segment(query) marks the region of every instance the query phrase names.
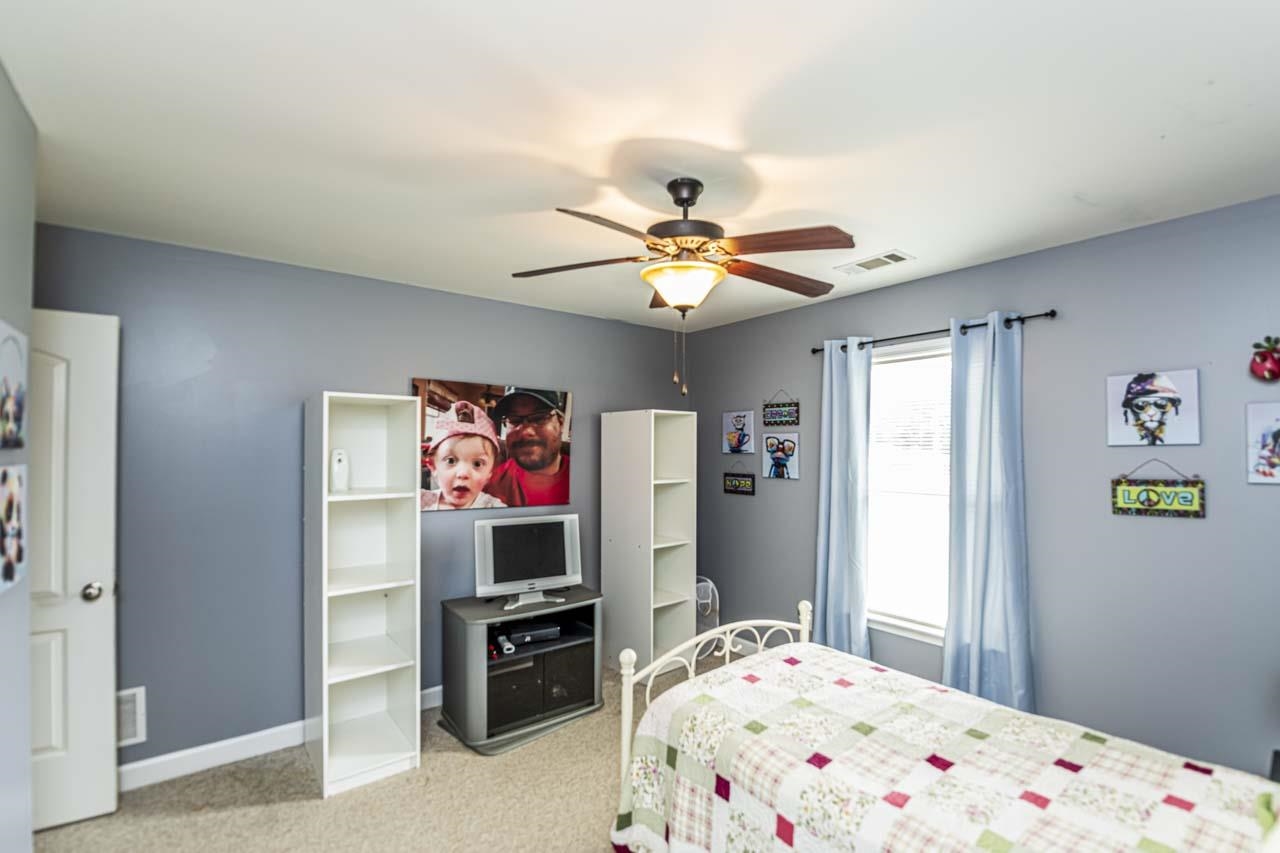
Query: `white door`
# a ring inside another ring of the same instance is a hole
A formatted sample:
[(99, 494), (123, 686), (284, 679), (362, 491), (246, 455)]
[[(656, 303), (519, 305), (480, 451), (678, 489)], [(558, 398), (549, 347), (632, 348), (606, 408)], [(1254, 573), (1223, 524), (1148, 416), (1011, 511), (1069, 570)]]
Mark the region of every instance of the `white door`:
[(117, 810), (115, 579), (116, 461), (119, 322), (118, 317), (35, 310), (31, 340), (29, 411), (29, 585), (31, 594), (32, 728), (34, 827), (39, 829)]

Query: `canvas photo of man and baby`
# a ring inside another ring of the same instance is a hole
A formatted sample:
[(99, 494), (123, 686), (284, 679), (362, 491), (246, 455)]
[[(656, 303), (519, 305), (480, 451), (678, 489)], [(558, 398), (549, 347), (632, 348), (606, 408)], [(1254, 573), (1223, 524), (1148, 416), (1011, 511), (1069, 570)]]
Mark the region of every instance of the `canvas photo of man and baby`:
[(572, 396), (569, 392), (528, 387), (414, 378), (412, 391), (422, 400), (422, 408), (420, 509), (425, 511), (559, 505), (570, 503), (570, 461)]

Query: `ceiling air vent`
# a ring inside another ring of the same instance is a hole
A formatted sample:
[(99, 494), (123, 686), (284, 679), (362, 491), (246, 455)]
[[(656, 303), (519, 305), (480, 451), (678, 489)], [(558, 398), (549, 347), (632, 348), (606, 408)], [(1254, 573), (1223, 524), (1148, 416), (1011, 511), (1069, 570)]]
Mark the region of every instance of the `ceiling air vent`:
[(914, 257), (898, 250), (892, 250), (879, 255), (837, 266), (836, 270), (847, 275), (861, 274), (914, 259)]

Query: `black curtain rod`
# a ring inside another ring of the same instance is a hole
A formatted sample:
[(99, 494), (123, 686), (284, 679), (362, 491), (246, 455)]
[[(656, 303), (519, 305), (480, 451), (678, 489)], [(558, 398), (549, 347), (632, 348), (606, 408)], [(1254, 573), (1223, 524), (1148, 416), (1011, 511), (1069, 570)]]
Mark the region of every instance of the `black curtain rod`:
[[(858, 349), (864, 349), (867, 343), (874, 345), (922, 337), (941, 335), (950, 332), (949, 328), (940, 329), (875, 339), (868, 342), (862, 342), (858, 344)], [(1005, 329), (1012, 328), (1013, 322), (1024, 323), (1029, 320), (1042, 318), (1055, 319), (1058, 313), (1055, 308), (1041, 313), (1005, 318), (1004, 323)], [(966, 334), (968, 329), (984, 327), (988, 324), (984, 321), (975, 323), (965, 324), (960, 327), (961, 334)], [(812, 347), (811, 354), (817, 354), (824, 352), (824, 347)], [(847, 345), (841, 345), (841, 351), (847, 351)]]

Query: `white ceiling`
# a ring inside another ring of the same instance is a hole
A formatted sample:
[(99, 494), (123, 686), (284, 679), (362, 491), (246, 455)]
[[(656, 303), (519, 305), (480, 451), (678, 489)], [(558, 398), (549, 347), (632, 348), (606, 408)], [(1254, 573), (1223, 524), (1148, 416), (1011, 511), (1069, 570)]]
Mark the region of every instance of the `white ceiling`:
[[(303, 0), (4, 0), (0, 5), (0, 55), (40, 130), (39, 213), (41, 220), (640, 323), (671, 326), (674, 312), (647, 310), (649, 292), (631, 265), (516, 281), (511, 271), (637, 253), (636, 240), (552, 211), (556, 205), (586, 210), (638, 227), (675, 216), (662, 184), (680, 174), (699, 176), (708, 187), (693, 216), (720, 221), (730, 234), (829, 223), (853, 233), (858, 249), (758, 256), (752, 259), (833, 282), (831, 298), (1280, 192), (1280, 4), (1263, 2), (892, 2), (628, 4), (555, 0), (522, 3), (310, 2)], [(731, 276), (690, 318), (691, 330), (808, 304), (804, 298)], [(832, 267), (893, 248), (918, 256), (903, 266), (849, 278)]]

